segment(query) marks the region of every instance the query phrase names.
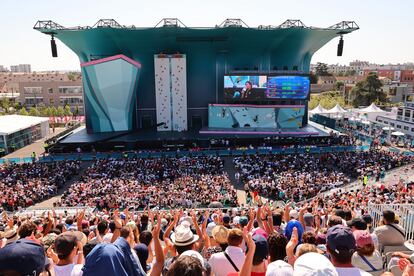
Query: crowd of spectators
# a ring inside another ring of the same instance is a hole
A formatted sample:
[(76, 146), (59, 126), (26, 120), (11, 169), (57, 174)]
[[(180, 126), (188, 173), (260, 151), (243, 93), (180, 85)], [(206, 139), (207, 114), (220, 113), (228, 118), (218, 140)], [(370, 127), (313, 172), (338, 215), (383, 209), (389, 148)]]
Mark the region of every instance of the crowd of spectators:
[(19, 207), (27, 207), (50, 197), (56, 193), (58, 189), (62, 187), (72, 176), (78, 174), (80, 165), (79, 162), (70, 161), (64, 162), (43, 163), (39, 162), (22, 164), (8, 164), (0, 165), (0, 203), (2, 208), (11, 211), (15, 210)]
[(399, 224), (400, 219), (393, 211), (384, 210), (381, 225), (372, 227), (373, 219), (361, 205), (356, 205), (361, 198), (337, 197), (332, 195), (328, 198), (318, 198), (298, 206), (289, 203), (282, 207), (272, 206), (259, 201), (255, 207), (242, 207), (204, 210), (184, 209), (165, 211), (146, 209), (142, 212), (123, 210), (86, 212), (82, 210), (74, 214), (62, 213), (58, 214), (53, 210), (36, 217), (31, 213), (9, 216), (4, 213), (0, 225), (0, 275), (54, 275), (58, 276), (99, 275), (143, 275), (224, 276), (233, 275), (254, 276), (331, 275), (338, 276), (392, 275), (387, 270), (404, 275), (413, 275), (414, 267), (410, 262), (414, 255), (407, 252), (394, 252), (392, 260), (384, 264), (383, 249), (387, 246), (403, 246), (405, 242), (405, 230)]
[(313, 197), (321, 192), (342, 186), (357, 178), (371, 177), (378, 180), (384, 176), (386, 171), (409, 163), (413, 161), (414, 157), (387, 151), (371, 150), (370, 151), (354, 152), (328, 153), (319, 155), (311, 154), (269, 155), (248, 155), (234, 158), (234, 163), (237, 170), (240, 175), (239, 179), (245, 184), (245, 191), (255, 191), (260, 195), (274, 199), (282, 200), (291, 199), (295, 201), (299, 201)]
[(100, 209), (127, 208), (143, 208), (147, 206), (162, 208), (191, 207), (206, 207), (213, 202), (218, 202), (224, 205), (233, 206), (237, 205), (237, 195), (224, 169), (223, 161), (220, 157), (206, 156), (204, 157), (158, 158), (138, 159), (133, 158), (115, 159), (105, 159), (97, 160), (88, 168), (79, 181), (75, 182), (63, 195), (62, 199), (56, 204), (60, 206), (92, 206)]

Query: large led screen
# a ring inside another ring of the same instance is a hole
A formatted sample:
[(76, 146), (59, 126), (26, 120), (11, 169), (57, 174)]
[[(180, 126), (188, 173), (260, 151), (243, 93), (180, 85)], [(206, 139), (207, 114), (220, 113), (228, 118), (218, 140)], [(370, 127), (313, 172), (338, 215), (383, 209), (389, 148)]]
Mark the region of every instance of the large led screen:
[(299, 106), (295, 107), (291, 106), (264, 106), (242, 105), (209, 104), (209, 127), (218, 128), (294, 128), (298, 128), (302, 127), (303, 118), (305, 111), (303, 106)]
[(257, 75), (255, 76), (224, 76), (224, 98), (227, 100), (241, 101), (258, 100), (287, 99), (305, 99), (308, 97), (310, 84), (308, 76), (275, 76)]
[(308, 77), (300, 76), (269, 76), (267, 79), (267, 85), (266, 96), (267, 98), (286, 99), (305, 99), (308, 97), (309, 91), (310, 82)]

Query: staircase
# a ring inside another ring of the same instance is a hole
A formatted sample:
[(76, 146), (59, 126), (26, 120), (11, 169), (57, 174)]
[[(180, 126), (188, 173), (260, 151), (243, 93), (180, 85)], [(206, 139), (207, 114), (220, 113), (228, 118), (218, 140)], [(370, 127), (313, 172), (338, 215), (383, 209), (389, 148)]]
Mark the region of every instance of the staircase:
[(224, 162), (224, 169), (227, 173), (232, 184), (237, 191), (237, 195), (239, 204), (244, 204), (246, 203), (246, 199), (243, 182), (239, 181), (239, 183), (235, 178), (236, 170), (233, 163), (233, 158), (231, 157), (222, 157), (222, 158)]

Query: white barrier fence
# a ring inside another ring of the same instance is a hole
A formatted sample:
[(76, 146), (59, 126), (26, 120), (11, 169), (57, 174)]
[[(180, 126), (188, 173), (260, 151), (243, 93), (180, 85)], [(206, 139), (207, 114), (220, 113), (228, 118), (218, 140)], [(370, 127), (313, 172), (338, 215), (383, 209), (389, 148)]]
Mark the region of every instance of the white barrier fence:
[(399, 225), (402, 226), (405, 232), (405, 236), (406, 240), (410, 239), (414, 239), (414, 204), (368, 204), (368, 213), (373, 217), (373, 221), (372, 225), (374, 228), (381, 225), (382, 215), (383, 211), (388, 210), (393, 210), (399, 217)]

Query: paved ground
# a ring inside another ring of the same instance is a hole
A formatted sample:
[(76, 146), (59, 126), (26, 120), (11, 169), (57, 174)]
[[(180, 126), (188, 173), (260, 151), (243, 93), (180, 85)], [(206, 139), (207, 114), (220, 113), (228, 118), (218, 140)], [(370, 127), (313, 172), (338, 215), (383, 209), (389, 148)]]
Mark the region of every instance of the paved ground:
[(57, 135), (65, 130), (65, 128), (56, 128), (54, 134), (51, 130), (51, 133), (44, 138), (40, 139), (33, 143), (20, 149), (9, 154), (3, 157), (4, 158), (16, 158), (31, 157), (33, 150), (36, 154), (38, 158), (39, 157), (44, 153), (44, 142), (48, 139), (56, 135)]

